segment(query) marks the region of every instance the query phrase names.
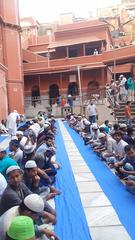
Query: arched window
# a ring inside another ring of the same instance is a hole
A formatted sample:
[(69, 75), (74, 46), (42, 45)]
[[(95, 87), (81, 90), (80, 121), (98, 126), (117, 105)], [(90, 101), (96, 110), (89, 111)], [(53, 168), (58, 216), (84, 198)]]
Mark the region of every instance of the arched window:
[(36, 104), (39, 103), (40, 105), (41, 102), (40, 97), (40, 93), (39, 86), (33, 86), (31, 91), (32, 103), (33, 106), (36, 107)]
[(76, 82), (72, 82), (74, 83), (70, 83), (68, 86), (68, 94), (72, 94), (70, 95), (74, 96), (78, 95), (78, 86)]
[(87, 92), (88, 98), (95, 94), (99, 94), (99, 83), (96, 81), (90, 81), (88, 84), (87, 88)]
[(59, 93), (59, 88), (57, 84), (52, 84), (49, 89), (50, 104), (51, 105), (56, 103), (56, 98), (58, 97)]

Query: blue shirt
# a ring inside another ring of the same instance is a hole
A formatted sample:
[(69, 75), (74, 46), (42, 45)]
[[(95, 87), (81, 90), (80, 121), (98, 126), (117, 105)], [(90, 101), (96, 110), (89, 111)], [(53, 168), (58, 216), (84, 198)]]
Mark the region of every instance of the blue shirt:
[(0, 171), (6, 179), (6, 172), (7, 168), (11, 166), (18, 165), (15, 160), (14, 160), (7, 155), (5, 155), (3, 159), (0, 160)]
[(126, 157), (123, 161), (124, 166), (126, 163), (127, 163), (131, 164), (133, 167), (135, 172), (135, 158), (130, 158), (130, 159)]
[(44, 142), (38, 149), (37, 147), (36, 153), (43, 154), (48, 148), (48, 147)]
[(132, 91), (134, 90), (134, 82), (132, 78), (130, 77), (127, 81), (128, 89)]

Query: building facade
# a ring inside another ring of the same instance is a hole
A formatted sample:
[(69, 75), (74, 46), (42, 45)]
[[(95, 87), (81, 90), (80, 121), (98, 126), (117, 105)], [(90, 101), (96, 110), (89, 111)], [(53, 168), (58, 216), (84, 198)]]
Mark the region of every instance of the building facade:
[[(0, 0), (0, 61), (0, 97), (1, 104), (0, 115), (1, 119), (5, 118), (10, 111), (17, 109), (21, 114), (25, 113), (28, 117), (31, 113), (35, 114), (40, 110), (45, 110), (55, 104), (56, 100), (59, 95), (66, 100), (69, 94), (73, 96), (74, 101), (74, 105), (80, 105), (80, 96), (85, 103), (94, 93), (104, 98), (104, 91), (105, 85), (111, 81), (112, 77), (115, 79), (123, 72), (128, 77), (131, 65), (135, 60), (135, 45), (129, 45), (115, 49), (114, 41), (111, 35), (109, 25), (101, 19), (89, 20), (77, 19), (69, 13), (68, 17), (62, 16), (60, 24), (56, 23), (52, 24), (46, 24), (41, 26), (37, 21), (32, 18), (26, 18), (21, 20), (21, 24), (19, 23), (18, 4), (18, 0)], [(68, 23), (65, 25), (65, 19), (68, 19)]]
[(20, 34), (20, 25), (19, 21), (18, 2), (17, 0), (0, 0), (0, 102), (1, 106), (0, 111), (0, 119), (6, 118), (8, 113), (15, 109), (19, 112), (23, 114), (24, 112), (24, 95), (23, 80), (22, 57), (21, 43)]
[[(131, 45), (120, 48), (114, 48), (114, 43), (107, 23), (99, 20), (84, 20), (86, 21), (74, 22), (67, 24), (58, 25), (54, 32), (50, 30), (49, 34), (39, 36), (37, 31), (37, 35), (28, 37), (27, 40), (27, 49), (25, 40), (25, 49), (23, 49), (23, 58), (24, 82), (25, 102), (26, 110), (30, 111), (30, 107), (36, 108), (36, 106), (43, 109), (51, 105), (56, 103), (57, 96), (60, 95), (67, 100), (68, 93), (72, 95), (74, 99), (74, 104), (80, 104), (79, 98), (80, 96), (80, 86), (81, 88), (83, 97), (83, 101), (89, 99), (91, 94), (98, 94), (103, 97), (104, 93), (104, 88), (107, 82), (109, 83), (113, 77), (117, 78), (120, 73), (125, 73), (127, 77), (130, 71), (131, 64), (135, 59), (135, 46)], [(33, 31), (30, 23), (29, 32)], [(32, 44), (33, 39), (36, 39), (36, 43)], [(39, 26), (33, 26), (37, 29)]]

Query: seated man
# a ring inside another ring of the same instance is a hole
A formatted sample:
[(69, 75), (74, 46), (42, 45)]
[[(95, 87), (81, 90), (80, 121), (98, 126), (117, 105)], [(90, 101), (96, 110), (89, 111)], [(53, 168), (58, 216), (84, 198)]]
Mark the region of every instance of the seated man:
[(5, 126), (4, 124), (4, 120), (2, 120), (0, 124), (0, 134), (4, 134), (8, 133), (8, 131)]
[(126, 134), (124, 134), (123, 139), (123, 140), (129, 144), (130, 145), (134, 145), (135, 143), (135, 139), (134, 135), (133, 128), (128, 128)]
[(46, 137), (51, 128), (49, 121), (48, 124), (46, 121), (45, 123), (39, 134), (37, 138), (37, 144), (38, 148), (42, 143), (44, 143)]
[(119, 130), (118, 132), (113, 133), (113, 137), (116, 142), (115, 145), (114, 150), (113, 157), (108, 158), (107, 161), (107, 163), (111, 166), (109, 167), (113, 167), (114, 163), (120, 161), (124, 158), (125, 154), (125, 146), (129, 145), (122, 139), (122, 134)]
[(56, 151), (54, 147), (49, 147), (44, 154), (44, 164), (42, 168), (43, 168), (50, 178), (51, 179), (51, 183), (52, 185), (55, 181), (55, 176), (57, 173), (57, 171), (54, 165), (55, 164), (56, 166), (56, 162), (53, 162), (53, 156), (55, 155)]
[(11, 158), (6, 154), (6, 150), (2, 148), (0, 148), (0, 171), (6, 179), (7, 175), (6, 177), (6, 170), (11, 166), (13, 166), (17, 165), (16, 161)]
[(23, 152), (20, 148), (20, 145), (18, 140), (14, 139), (15, 140), (11, 140), (9, 144), (10, 154), (11, 157), (17, 162), (20, 167), (22, 166)]
[(99, 135), (99, 139), (101, 143), (101, 145), (94, 148), (94, 151), (99, 155), (105, 160), (109, 157), (113, 155), (113, 153), (115, 145), (115, 140), (106, 134), (104, 133), (100, 133)]
[(36, 153), (39, 154), (43, 154), (46, 150), (47, 148), (53, 146), (54, 144), (54, 138), (50, 136), (46, 136), (46, 138), (45, 138), (43, 143), (37, 148)]
[(35, 240), (35, 233), (33, 220), (30, 217), (26, 216), (17, 216), (19, 217), (15, 217), (12, 221), (10, 225), (8, 230), (7, 231), (5, 240), (13, 240), (17, 239), (30, 240)]
[(31, 192), (26, 186), (23, 182), (22, 184), (22, 179), (23, 173), (19, 166), (12, 166), (8, 168), (6, 172), (8, 181), (8, 184), (1, 198), (0, 203), (0, 214), (2, 214), (6, 211), (12, 207), (20, 204), (24, 199), (27, 195), (31, 194)]
[(41, 165), (44, 159), (44, 157), (42, 155), (35, 152), (35, 145), (29, 144), (27, 145), (25, 145), (24, 150), (23, 166), (26, 166), (24, 165), (28, 162), (26, 161), (32, 160), (36, 161), (38, 164), (38, 175), (45, 179), (47, 185), (51, 183), (49, 176), (45, 173), (46, 172), (40, 169), (40, 165)]
[(97, 146), (100, 146), (101, 143), (99, 139), (99, 135), (100, 133), (99, 128), (97, 124), (97, 123), (93, 124), (91, 126), (91, 138), (89, 142), (90, 144), (93, 148)]
[(24, 175), (23, 178), (24, 182), (29, 189), (34, 193), (41, 194), (43, 193), (44, 198), (47, 200), (57, 195), (57, 193), (56, 192), (52, 192), (51, 194), (51, 190), (49, 186), (42, 186), (40, 183), (40, 176), (38, 174), (38, 168), (36, 162), (32, 160), (29, 160), (25, 165), (24, 171)]
[(24, 135), (22, 131), (17, 131), (16, 134), (17, 140), (19, 141), (20, 147), (23, 151), (24, 146), (27, 144), (28, 140), (29, 139), (25, 136)]
[[(20, 205), (22, 201), (23, 201), (25, 197), (32, 193), (28, 188), (22, 181), (23, 173), (19, 166), (12, 166), (7, 169), (8, 184), (1, 198), (0, 205), (0, 214), (2, 214), (10, 208), (17, 205)], [(53, 210), (52, 209), (46, 201), (45, 200), (45, 204), (44, 208), (45, 212), (45, 217), (47, 216), (48, 218), (48, 213), (52, 212), (53, 214), (54, 215), (55, 215), (55, 211)], [(46, 213), (47, 211), (47, 215)], [(50, 214), (49, 215), (50, 217)]]
[[(44, 203), (41, 197), (36, 194), (31, 194), (24, 198), (23, 202), (19, 205), (13, 207), (6, 211), (0, 218), (0, 233), (1, 239), (5, 239), (5, 236), (8, 228), (13, 219), (17, 216), (28, 216), (32, 218), (34, 222), (35, 232), (36, 237), (42, 237), (44, 234), (48, 236), (48, 237), (52, 237), (52, 236), (56, 237), (56, 235), (52, 232), (48, 230), (46, 226), (43, 225), (39, 226), (38, 223), (38, 219), (41, 218), (42, 214), (44, 211)], [(41, 222), (42, 224), (42, 221)]]
[(123, 161), (117, 162), (115, 163), (114, 166), (116, 170), (116, 174), (121, 178), (123, 178), (125, 179), (125, 183), (128, 191), (132, 193), (133, 194), (135, 194), (135, 147), (130, 145), (130, 147), (128, 144), (126, 147), (125, 145), (125, 150), (126, 156)]
[(104, 127), (106, 133), (109, 134), (110, 130), (109, 124), (109, 120), (105, 120), (104, 124), (101, 126)]
[(7, 182), (4, 176), (0, 173), (0, 200), (1, 198), (1, 197), (4, 191), (7, 186)]

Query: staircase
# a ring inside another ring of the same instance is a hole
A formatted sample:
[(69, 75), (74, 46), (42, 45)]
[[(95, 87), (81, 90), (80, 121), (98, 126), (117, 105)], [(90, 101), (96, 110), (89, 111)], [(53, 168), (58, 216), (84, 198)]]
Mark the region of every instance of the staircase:
[[(120, 107), (119, 109), (114, 109), (115, 114), (116, 118), (117, 119), (119, 123), (125, 123), (125, 115), (124, 110), (126, 103), (119, 103)], [(132, 103), (131, 107), (132, 111), (132, 116), (135, 117), (135, 103)], [(135, 130), (135, 119), (133, 122), (133, 127)]]

